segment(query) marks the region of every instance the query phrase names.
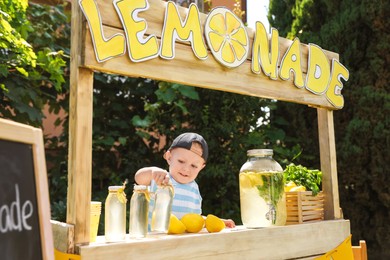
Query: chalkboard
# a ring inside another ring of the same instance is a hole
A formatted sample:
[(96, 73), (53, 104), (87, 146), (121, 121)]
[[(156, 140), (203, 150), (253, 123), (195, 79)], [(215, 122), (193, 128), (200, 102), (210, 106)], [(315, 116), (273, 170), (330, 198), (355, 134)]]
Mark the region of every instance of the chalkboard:
[(54, 259), (54, 250), (50, 220), (50, 211), (45, 162), (42, 133), (40, 129), (35, 128), (6, 120), (0, 118), (0, 259), (17, 260)]

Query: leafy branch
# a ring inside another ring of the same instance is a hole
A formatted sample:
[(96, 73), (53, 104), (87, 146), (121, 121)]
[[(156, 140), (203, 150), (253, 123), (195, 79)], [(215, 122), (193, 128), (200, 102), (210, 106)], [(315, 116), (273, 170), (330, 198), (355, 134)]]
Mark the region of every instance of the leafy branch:
[(293, 181), (296, 185), (300, 186), (299, 185), (303, 186), (308, 190), (312, 191), (312, 192), (314, 196), (318, 194), (319, 193), (321, 189), (322, 177), (322, 172), (318, 170), (311, 170), (301, 165), (296, 165), (292, 163), (292, 164), (288, 165), (284, 171), (284, 178), (286, 182), (291, 181)]

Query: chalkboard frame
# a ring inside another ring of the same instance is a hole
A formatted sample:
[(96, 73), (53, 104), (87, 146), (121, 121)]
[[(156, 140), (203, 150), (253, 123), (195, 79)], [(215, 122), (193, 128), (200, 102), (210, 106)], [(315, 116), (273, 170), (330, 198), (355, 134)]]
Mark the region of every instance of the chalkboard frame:
[(54, 260), (54, 249), (52, 229), (50, 220), (51, 218), (47, 176), (45, 154), (42, 130), (37, 128), (0, 118), (0, 140), (2, 140), (32, 145), (33, 169), (35, 180), (35, 189), (37, 198), (37, 211), (39, 222), (41, 243), (42, 259), (47, 260)]

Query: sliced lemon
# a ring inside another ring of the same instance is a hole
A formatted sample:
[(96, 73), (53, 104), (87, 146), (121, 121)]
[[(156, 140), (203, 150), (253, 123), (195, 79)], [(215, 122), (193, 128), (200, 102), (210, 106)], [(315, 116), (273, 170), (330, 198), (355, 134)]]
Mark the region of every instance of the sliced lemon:
[(261, 174), (254, 172), (250, 174), (248, 174), (249, 179), (250, 179), (252, 187), (264, 186), (263, 185), (263, 183), (262, 174)]
[(284, 190), (286, 192), (292, 191), (290, 190), (293, 188), (298, 186), (292, 181), (289, 181), (286, 185), (285, 183)]
[(207, 17), (205, 25), (205, 30), (206, 40), (215, 59), (223, 65), (230, 68), (234, 68), (240, 66), (247, 58), (249, 50), (249, 39), (243, 22), (232, 12), (226, 8), (219, 7), (212, 10)]
[(169, 225), (168, 234), (181, 234), (185, 232), (186, 231), (186, 227), (185, 226), (175, 215), (171, 214), (170, 217), (170, 221)]
[(290, 189), (291, 192), (300, 191), (306, 191), (306, 188), (303, 186), (297, 186)]
[(240, 188), (244, 189), (248, 189), (252, 188), (251, 179), (250, 181), (249, 177), (247, 173), (240, 173), (239, 176), (239, 180)]

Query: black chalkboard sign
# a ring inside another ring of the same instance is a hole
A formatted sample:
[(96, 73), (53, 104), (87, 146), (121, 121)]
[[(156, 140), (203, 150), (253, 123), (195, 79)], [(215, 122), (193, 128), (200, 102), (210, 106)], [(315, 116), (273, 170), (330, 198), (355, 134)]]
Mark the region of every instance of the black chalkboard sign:
[(15, 260), (25, 260), (54, 259), (53, 243), (51, 231), (49, 202), (47, 186), (47, 179), (44, 155), (42, 132), (38, 129), (1, 119), (0, 120), (0, 259)]

